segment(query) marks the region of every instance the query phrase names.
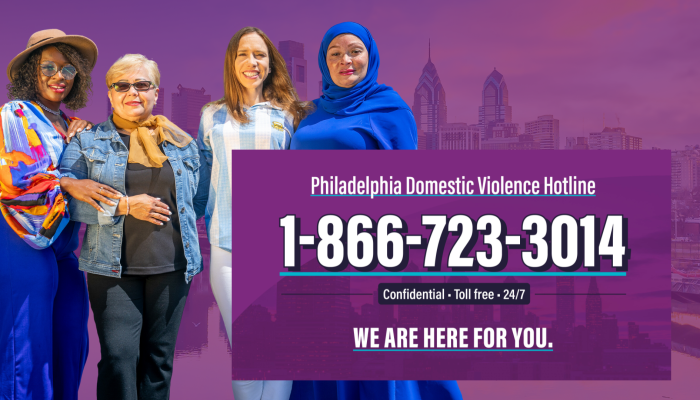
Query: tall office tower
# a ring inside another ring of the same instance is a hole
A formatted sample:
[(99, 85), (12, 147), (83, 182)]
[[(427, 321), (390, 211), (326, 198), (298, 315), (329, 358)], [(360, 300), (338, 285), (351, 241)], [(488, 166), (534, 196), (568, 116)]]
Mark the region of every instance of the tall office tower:
[(284, 58), (289, 75), (301, 101), (307, 101), (307, 62), (304, 58), (304, 44), (299, 42), (289, 40), (287, 41), (280, 41), (278, 47), (280, 53)]
[(439, 126), (438, 149), (443, 150), (476, 150), (480, 148), (480, 131), (477, 125), (470, 125), (466, 123), (446, 123)]
[(426, 150), (438, 150), (439, 127), (447, 122), (447, 109), (444, 89), (439, 77), (435, 65), (431, 62), (430, 47), (429, 43), (429, 56), (427, 64), (424, 67), (417, 86), (414, 92), (414, 101), (412, 109), (416, 123), (418, 129), (424, 132), (426, 139)]
[(205, 94), (205, 88), (195, 89), (185, 88), (180, 83), (177, 87), (178, 92), (172, 94), (171, 117), (171, 121), (176, 125), (188, 133), (195, 139), (198, 133), (200, 119), (203, 106), (211, 101), (211, 95)]
[(632, 136), (627, 134), (624, 127), (616, 127), (612, 128), (606, 127), (600, 132), (593, 132), (589, 134), (589, 139), (588, 143), (591, 150), (642, 150), (642, 138)]
[(487, 139), (486, 135), (486, 130), (490, 122), (495, 122), (512, 123), (512, 108), (508, 104), (508, 90), (503, 75), (494, 68), (493, 72), (487, 77), (484, 83), (482, 93), (482, 106), (479, 107), (479, 126), (482, 131), (482, 139)]
[(557, 332), (563, 337), (571, 337), (573, 334), (573, 330), (575, 323), (575, 305), (573, 293), (574, 293), (574, 277), (557, 277), (556, 280), (556, 310)]
[(554, 118), (553, 115), (543, 115), (537, 117), (537, 120), (531, 121), (525, 123), (525, 134), (533, 135), (534, 140), (540, 143), (540, 149), (552, 149), (557, 150), (560, 148), (559, 141), (559, 120)]
[(700, 146), (686, 146), (686, 150), (673, 151), (671, 160), (672, 162), (672, 192), (677, 193), (683, 191), (687, 191), (691, 192), (695, 188), (700, 186)]
[(586, 327), (589, 335), (593, 343), (594, 343), (601, 338), (602, 328), (602, 301), (595, 277), (592, 277), (590, 281), (588, 292), (586, 298)]
[(160, 86), (158, 95), (158, 99), (155, 106), (154, 106), (152, 111), (152, 115), (164, 115), (165, 113), (165, 100), (166, 102), (165, 89), (161, 87)]

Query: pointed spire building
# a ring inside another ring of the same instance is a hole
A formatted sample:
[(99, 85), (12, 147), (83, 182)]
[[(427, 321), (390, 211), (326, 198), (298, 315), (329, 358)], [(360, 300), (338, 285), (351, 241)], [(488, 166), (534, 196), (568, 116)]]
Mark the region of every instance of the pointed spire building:
[(503, 75), (494, 68), (493, 72), (486, 78), (483, 86), (482, 95), (482, 106), (479, 107), (479, 126), (482, 132), (482, 139), (487, 139), (485, 133), (490, 123), (512, 123), (512, 108), (508, 104), (508, 89)]
[(429, 40), (429, 55), (427, 64), (424, 67), (417, 86), (414, 92), (414, 101), (412, 109), (417, 127), (425, 134), (426, 142), (426, 149), (431, 150), (438, 150), (438, 140), (439, 126), (447, 122), (446, 114), (447, 112), (445, 93), (435, 66), (431, 61), (430, 46)]

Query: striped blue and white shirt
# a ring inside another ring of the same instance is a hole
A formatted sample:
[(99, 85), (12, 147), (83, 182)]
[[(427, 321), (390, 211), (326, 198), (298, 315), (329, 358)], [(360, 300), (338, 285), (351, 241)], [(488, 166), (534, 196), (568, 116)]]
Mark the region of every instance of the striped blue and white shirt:
[(232, 194), (231, 190), (232, 150), (245, 149), (261, 149), (284, 150), (289, 148), (293, 131), (293, 116), (268, 102), (262, 102), (254, 105), (245, 111), (251, 121), (243, 126), (229, 114), (225, 104), (216, 104), (208, 106), (203, 112), (200, 124), (197, 141), (206, 161), (199, 173), (202, 179), (206, 179), (206, 175), (210, 175), (210, 182), (209, 196), (205, 216), (208, 237), (211, 244), (228, 251), (232, 250)]

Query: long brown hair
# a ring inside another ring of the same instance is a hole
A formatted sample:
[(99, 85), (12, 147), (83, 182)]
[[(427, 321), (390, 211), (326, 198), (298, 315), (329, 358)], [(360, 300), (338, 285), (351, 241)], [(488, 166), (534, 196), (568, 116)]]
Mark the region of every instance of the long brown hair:
[(212, 103), (217, 104), (225, 104), (233, 118), (243, 125), (250, 122), (242, 107), (244, 88), (235, 75), (235, 62), (240, 41), (243, 36), (250, 33), (255, 33), (263, 39), (269, 51), (269, 74), (263, 82), (263, 95), (266, 100), (283, 109), (294, 117), (294, 129), (298, 126), (301, 120), (306, 117), (310, 107), (309, 103), (301, 102), (289, 76), (284, 59), (268, 37), (259, 29), (255, 27), (245, 27), (237, 32), (231, 39), (226, 52), (224, 68), (224, 97)]

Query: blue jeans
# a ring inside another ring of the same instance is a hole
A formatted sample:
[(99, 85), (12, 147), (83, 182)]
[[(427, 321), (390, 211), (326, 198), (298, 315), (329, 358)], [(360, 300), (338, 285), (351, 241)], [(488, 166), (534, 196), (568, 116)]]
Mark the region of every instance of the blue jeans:
[(87, 321), (89, 313), (86, 281), (83, 273), (78, 270), (78, 261), (73, 252), (77, 247), (80, 224), (70, 222), (52, 246), (43, 250), (34, 250), (16, 235), (4, 219), (0, 217), (0, 298), (0, 399), (31, 399), (77, 400), (79, 386), (88, 351)]

